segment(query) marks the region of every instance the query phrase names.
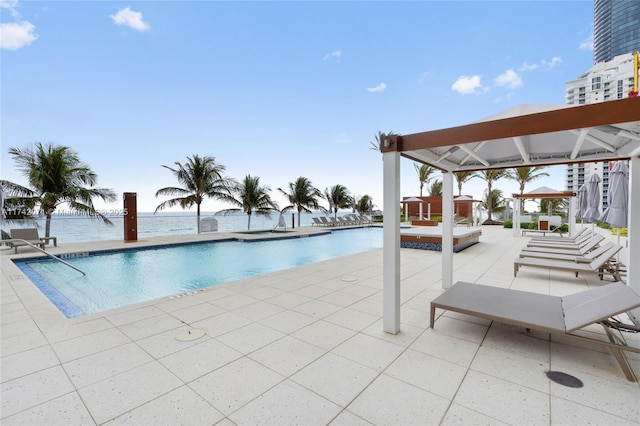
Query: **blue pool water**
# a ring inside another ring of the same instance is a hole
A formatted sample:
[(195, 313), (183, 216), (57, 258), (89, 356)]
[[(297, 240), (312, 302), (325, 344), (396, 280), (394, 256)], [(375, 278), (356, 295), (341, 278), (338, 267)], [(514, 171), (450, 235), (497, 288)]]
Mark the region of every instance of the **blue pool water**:
[(382, 247), (382, 228), (361, 228), (334, 231), (324, 235), (253, 242), (229, 241), (175, 245), (156, 248), (113, 251), (77, 257), (69, 257), (64, 259), (85, 272), (86, 276), (50, 258), (23, 261), (15, 260), (16, 264), (58, 308), (66, 317), (71, 318), (131, 304), (196, 290), (222, 283), (370, 250)]

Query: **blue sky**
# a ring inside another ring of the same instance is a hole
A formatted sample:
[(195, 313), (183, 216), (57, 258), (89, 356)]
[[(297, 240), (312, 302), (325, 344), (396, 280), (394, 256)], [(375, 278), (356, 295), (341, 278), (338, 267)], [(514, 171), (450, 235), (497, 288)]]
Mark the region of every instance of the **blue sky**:
[[(303, 175), (321, 189), (340, 183), (356, 195), (368, 194), (382, 208), (382, 156), (369, 148), (378, 130), (406, 134), (470, 123), (521, 103), (564, 103), (564, 83), (587, 71), (593, 64), (592, 39), (593, 1), (344, 2), (90, 1), (1, 1), (1, 178), (24, 184), (6, 150), (10, 147), (27, 147), (37, 141), (69, 146), (99, 175), (98, 185), (121, 192), (138, 192), (138, 210), (151, 212), (163, 199), (155, 198), (156, 189), (177, 184), (164, 167), (194, 154), (213, 156), (227, 168), (227, 176), (239, 179), (250, 173), (272, 189), (271, 196), (283, 207), (286, 201), (277, 190)], [(418, 195), (420, 189), (412, 161), (402, 160), (402, 196)], [(528, 191), (543, 185), (564, 190), (564, 167), (550, 168), (551, 177), (531, 184)], [(486, 184), (477, 178), (464, 185), (463, 192), (479, 199)], [(517, 183), (500, 179), (495, 186), (507, 194), (517, 191)], [(230, 207), (210, 199), (202, 205), (205, 212)], [(109, 209), (122, 207), (120, 202), (96, 207)]]

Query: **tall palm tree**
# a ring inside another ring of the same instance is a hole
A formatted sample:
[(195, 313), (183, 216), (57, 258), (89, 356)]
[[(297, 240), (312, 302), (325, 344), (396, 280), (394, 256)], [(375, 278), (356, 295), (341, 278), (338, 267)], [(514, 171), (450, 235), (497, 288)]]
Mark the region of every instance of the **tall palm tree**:
[[(525, 186), (528, 183), (540, 178), (549, 176), (549, 174), (545, 172), (540, 172), (547, 167), (541, 166), (535, 166), (533, 167), (523, 167), (510, 169), (506, 171), (505, 178), (518, 182), (521, 196), (524, 192)], [(524, 199), (521, 199), (520, 202), (521, 211), (524, 211)]]
[(373, 210), (374, 205), (372, 199), (369, 195), (366, 194), (358, 198), (354, 198), (354, 207), (357, 212), (362, 215), (369, 213)]
[(94, 207), (92, 198), (98, 198), (108, 202), (116, 201), (116, 193), (110, 189), (94, 187), (97, 183), (97, 174), (86, 164), (81, 161), (77, 153), (68, 147), (49, 144), (35, 143), (35, 149), (27, 148), (22, 149), (12, 147), (7, 150), (17, 164), (19, 170), (27, 177), (28, 187), (21, 186), (7, 181), (2, 181), (2, 186), (17, 203), (22, 199), (22, 205), (29, 206), (39, 206), (39, 213), (45, 214), (45, 236), (50, 237), (51, 218), (56, 208), (62, 204), (67, 204), (70, 210), (87, 214), (91, 217), (99, 218), (105, 223), (111, 225), (111, 221)]
[(462, 188), (463, 184), (475, 177), (476, 177), (475, 173), (471, 171), (461, 171), (457, 172), (453, 172), (456, 179), (458, 188), (458, 195), (461, 196), (462, 194)]
[[(475, 176), (487, 182), (487, 194), (492, 194), (492, 190), (493, 182), (498, 180), (506, 176), (506, 170), (502, 169), (490, 169), (474, 173)], [(488, 217), (485, 223), (489, 223), (492, 222), (492, 203), (487, 203), (487, 209)]]
[(419, 181), (420, 189), (420, 196), (422, 197), (423, 193), (423, 189), (424, 185), (428, 183), (433, 177), (432, 174), (437, 171), (434, 167), (423, 164), (421, 166), (414, 162), (414, 167), (417, 173)]
[(434, 196), (442, 196), (442, 187), (443, 183), (442, 180), (440, 180), (436, 179), (431, 185), (429, 189), (429, 195), (433, 197)]
[(260, 178), (256, 176), (246, 175), (243, 181), (231, 187), (232, 198), (225, 200), (238, 207), (222, 210), (218, 213), (224, 214), (241, 211), (248, 215), (248, 219), (247, 230), (249, 230), (252, 215), (254, 212), (259, 215), (263, 215), (270, 217), (271, 212), (278, 209), (277, 203), (273, 201), (268, 193), (271, 189), (267, 186), (261, 186), (259, 182)]
[(349, 194), (349, 192), (345, 186), (338, 184), (326, 189), (324, 194), (325, 198), (329, 201), (329, 211), (334, 211), (334, 218), (337, 217), (337, 211), (340, 209), (345, 209), (351, 207), (353, 204), (353, 198)]
[(174, 168), (165, 165), (161, 166), (171, 171), (182, 186), (178, 187), (167, 187), (159, 189), (156, 193), (156, 197), (163, 196), (170, 196), (175, 197), (161, 203), (156, 207), (155, 212), (178, 205), (183, 209), (190, 208), (195, 204), (197, 208), (197, 230), (200, 234), (200, 216), (201, 204), (205, 198), (210, 198), (233, 202), (233, 198), (231, 194), (231, 189), (235, 184), (234, 180), (222, 175), (226, 169), (224, 165), (216, 163), (215, 158), (210, 156), (201, 157), (196, 154), (191, 157), (187, 157), (187, 161), (184, 165), (176, 160)]
[(295, 208), (298, 212), (298, 227), (300, 227), (301, 215), (301, 211), (311, 212), (311, 209), (322, 209), (318, 203), (318, 198), (324, 198), (321, 192), (318, 188), (314, 187), (309, 179), (301, 176), (297, 178), (295, 182), (289, 182), (289, 192), (285, 191), (281, 188), (277, 188), (287, 199), (290, 204), (281, 211), (286, 211)]

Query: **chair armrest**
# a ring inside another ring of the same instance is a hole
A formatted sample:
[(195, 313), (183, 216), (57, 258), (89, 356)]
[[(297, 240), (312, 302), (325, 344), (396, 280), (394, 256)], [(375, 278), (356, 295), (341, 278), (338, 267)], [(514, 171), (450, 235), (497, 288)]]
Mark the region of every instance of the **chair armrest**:
[(41, 237), (40, 240), (44, 242), (48, 242), (49, 240), (53, 240), (54, 247), (57, 247), (57, 237)]

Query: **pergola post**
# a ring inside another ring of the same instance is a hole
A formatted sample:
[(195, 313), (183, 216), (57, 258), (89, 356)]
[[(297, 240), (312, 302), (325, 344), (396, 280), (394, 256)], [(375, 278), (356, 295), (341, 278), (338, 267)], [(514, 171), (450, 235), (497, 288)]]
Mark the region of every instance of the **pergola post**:
[[(630, 158), (629, 163), (629, 197), (628, 234), (627, 285), (631, 287), (637, 294), (640, 294), (640, 271), (636, 260), (640, 259), (640, 163), (640, 157), (636, 155)], [(635, 309), (634, 314), (640, 318), (640, 309)]]
[(393, 151), (383, 153), (383, 212), (384, 216), (383, 227), (383, 330), (388, 333), (397, 334), (400, 330), (400, 152)]
[(520, 228), (520, 203), (521, 205), (520, 199), (514, 197), (513, 200), (512, 226), (512, 233), (513, 237), (518, 236)]
[(449, 172), (443, 172), (442, 175), (443, 180), (442, 191), (442, 261), (442, 289), (449, 289), (453, 284), (453, 173)]

